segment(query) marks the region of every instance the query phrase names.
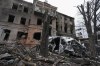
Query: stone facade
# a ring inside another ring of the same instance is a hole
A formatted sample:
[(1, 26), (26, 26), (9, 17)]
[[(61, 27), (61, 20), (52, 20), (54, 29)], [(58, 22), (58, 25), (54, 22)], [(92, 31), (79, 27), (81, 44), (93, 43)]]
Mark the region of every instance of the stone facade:
[(1, 34), (2, 38), (2, 40), (9, 41), (11, 41), (16, 40), (16, 39), (21, 37), (21, 35), (18, 36), (18, 31), (20, 35), (22, 32), (23, 34), (28, 32), (26, 31), (29, 29), (27, 29), (31, 15), (32, 9), (32, 3), (29, 3), (22, 0), (0, 0), (2, 4), (0, 4), (0, 28), (2, 31), (1, 32), (2, 36)]
[(39, 43), (41, 39), (42, 32), (43, 26), (43, 20), (42, 16), (45, 11), (46, 10), (50, 11), (48, 13), (51, 17), (55, 17), (50, 23), (50, 30), (49, 35), (52, 36), (58, 35), (73, 36), (75, 35), (74, 26), (74, 18), (71, 17), (63, 14), (56, 11), (57, 9), (57, 7), (56, 7), (44, 2), (38, 1), (36, 5), (34, 13), (32, 10), (33, 4), (22, 0), (0, 0), (0, 37), (1, 37), (0, 41), (5, 41), (10, 42), (15, 41), (21, 39), (21, 38), (24, 34), (25, 41), (26, 39), (25, 44), (31, 45), (35, 44), (39, 44)]
[(56, 26), (57, 30), (57, 34), (60, 35), (66, 36), (70, 36), (74, 37), (75, 35), (75, 30), (74, 26), (75, 28), (74, 22), (74, 18), (71, 17), (64, 14), (58, 12), (57, 15), (57, 25), (59, 26)]

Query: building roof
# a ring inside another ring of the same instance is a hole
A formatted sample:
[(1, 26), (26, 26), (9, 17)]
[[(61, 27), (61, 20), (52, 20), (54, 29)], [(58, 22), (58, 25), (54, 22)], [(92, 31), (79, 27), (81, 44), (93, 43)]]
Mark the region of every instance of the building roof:
[(57, 13), (62, 15), (66, 17), (68, 17), (72, 19), (74, 19), (74, 17), (69, 16), (65, 14), (58, 12)]

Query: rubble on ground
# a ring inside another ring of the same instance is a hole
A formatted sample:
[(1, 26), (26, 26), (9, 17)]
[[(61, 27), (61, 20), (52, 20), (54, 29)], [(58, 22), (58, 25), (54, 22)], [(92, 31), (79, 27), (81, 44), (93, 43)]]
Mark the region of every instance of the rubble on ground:
[[(63, 55), (57, 54), (55, 54), (51, 52), (49, 52), (49, 54), (47, 58), (43, 57), (40, 55), (39, 56), (39, 51), (36, 51), (36, 48), (38, 47), (28, 48), (21, 44), (16, 43), (10, 44), (12, 43), (8, 44), (5, 43), (1, 44), (0, 42), (0, 51), (1, 49), (0, 54), (0, 66), (81, 66), (81, 64), (82, 64), (78, 58), (78, 60), (76, 59), (75, 61), (75, 58), (73, 57), (68, 57), (67, 54), (61, 54)], [(76, 60), (78, 61), (76, 63)], [(80, 63), (78, 63), (79, 61)]]

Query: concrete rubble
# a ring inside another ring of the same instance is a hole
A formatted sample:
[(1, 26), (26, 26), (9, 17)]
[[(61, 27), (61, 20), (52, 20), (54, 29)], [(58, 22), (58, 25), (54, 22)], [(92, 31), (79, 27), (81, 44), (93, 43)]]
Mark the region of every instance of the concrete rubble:
[[(4, 44), (0, 44), (0, 51), (1, 49), (0, 54), (0, 66), (82, 66), (84, 60), (82, 58), (72, 57), (71, 56), (69, 57), (68, 58), (67, 54), (57, 54), (50, 52), (49, 53), (49, 54), (47, 58), (43, 57), (40, 55), (39, 56), (39, 51), (36, 50), (37, 47), (29, 48), (26, 47), (21, 44), (16, 43), (10, 44), (2, 43)], [(91, 65), (86, 65), (89, 66), (93, 66)]]

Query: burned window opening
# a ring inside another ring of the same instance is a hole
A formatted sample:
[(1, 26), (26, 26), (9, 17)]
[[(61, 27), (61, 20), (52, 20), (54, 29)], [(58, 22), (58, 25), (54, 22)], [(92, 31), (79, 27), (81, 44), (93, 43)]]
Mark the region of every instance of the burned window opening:
[(42, 19), (37, 19), (37, 25), (42, 25)]
[(8, 22), (13, 22), (15, 17), (14, 15), (9, 15), (8, 20)]
[(52, 24), (52, 20), (50, 20), (50, 24)]
[(36, 32), (35, 34), (34, 32), (33, 39), (40, 40), (41, 38), (41, 32)]
[(71, 35), (73, 32), (73, 24), (72, 26), (71, 24), (70, 29)]
[(4, 29), (4, 31), (5, 35), (4, 40), (8, 40), (9, 38), (10, 33), (11, 31), (7, 29)]
[(20, 24), (25, 25), (26, 21), (26, 20), (27, 19), (22, 17), (20, 23)]
[(64, 29), (64, 30), (67, 34), (67, 24), (65, 24)]
[(28, 25), (30, 25), (31, 19), (29, 19)]
[(56, 29), (58, 32), (58, 22), (56, 22)]
[(23, 35), (24, 37), (25, 35), (24, 39), (28, 38), (27, 37), (27, 33), (22, 32), (18, 32), (17, 35), (17, 39), (21, 39)]
[(18, 4), (13, 4), (12, 9), (13, 9), (17, 10), (18, 8)]
[(24, 7), (24, 12), (27, 13), (28, 13), (28, 7)]

